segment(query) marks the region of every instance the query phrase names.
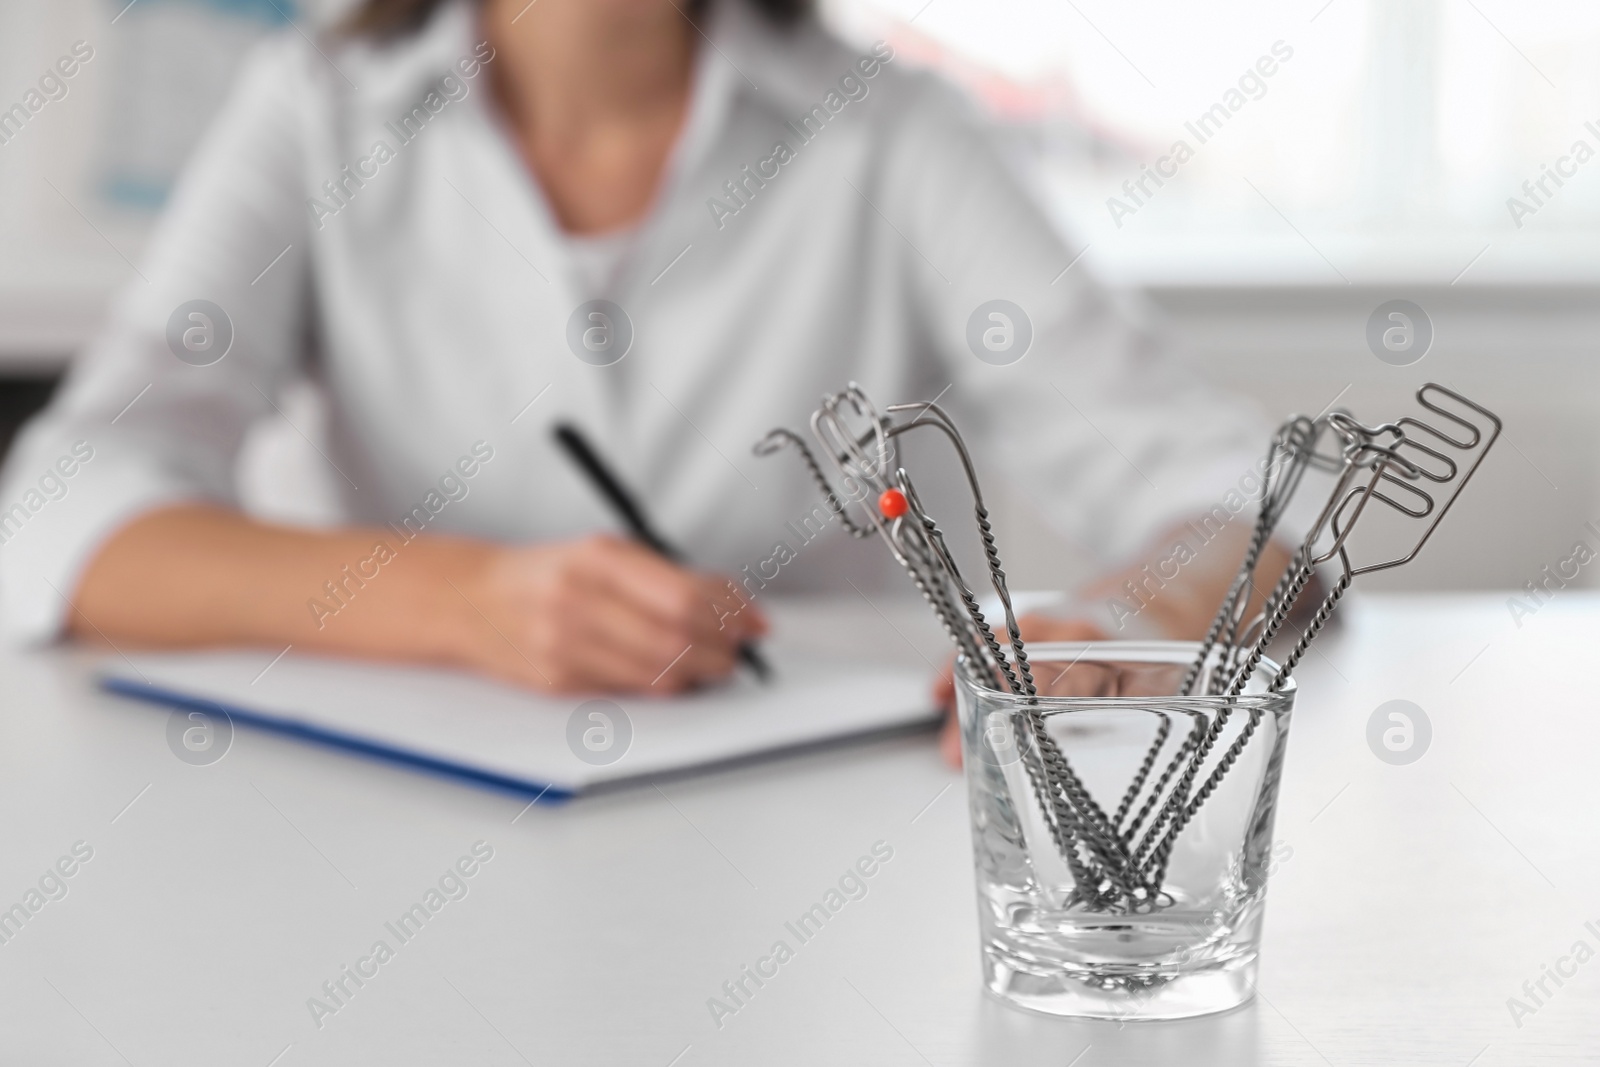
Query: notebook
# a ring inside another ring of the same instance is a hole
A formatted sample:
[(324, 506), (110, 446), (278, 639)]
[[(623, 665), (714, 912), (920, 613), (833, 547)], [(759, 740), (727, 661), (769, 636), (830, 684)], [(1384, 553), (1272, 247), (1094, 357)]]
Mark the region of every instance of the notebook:
[(771, 640), (762, 645), (775, 670), (775, 682), (764, 686), (743, 672), (722, 686), (683, 696), (659, 698), (539, 695), (457, 671), (359, 662), (289, 652), (267, 667), (268, 656), (259, 651), (209, 651), (134, 655), (105, 661), (99, 677), (105, 690), (182, 712), (226, 713), (236, 727), (261, 729), (555, 803), (583, 793), (638, 784), (839, 742), (927, 728), (936, 721), (926, 671), (833, 658)]

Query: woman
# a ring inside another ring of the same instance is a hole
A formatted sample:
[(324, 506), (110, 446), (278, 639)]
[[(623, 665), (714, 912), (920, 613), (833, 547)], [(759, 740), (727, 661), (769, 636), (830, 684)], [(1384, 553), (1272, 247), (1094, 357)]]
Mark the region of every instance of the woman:
[[(1062, 530), (1107, 560), (1125, 562), (1164, 530), (1211, 509), (1251, 466), (1265, 436), (1249, 411), (1185, 378), (1083, 272), (958, 98), (930, 77), (909, 72), (885, 44), (861, 55), (829, 37), (798, 0), (681, 5), (662, 0), (368, 0), (341, 34), (317, 43), (289, 34), (256, 53), (177, 191), (141, 271), (52, 408), (26, 431), (9, 463), (7, 501), (81, 444), (65, 494), (19, 523), (0, 557), (6, 625), (25, 640), (68, 634), (166, 646), (245, 643), (459, 664), (533, 687), (669, 692), (727, 676), (738, 644), (765, 631), (761, 610), (715, 611), (726, 580), (673, 565), (616, 536), (601, 503), (550, 442), (553, 422), (577, 421), (626, 472), (663, 528), (703, 566), (732, 574), (762, 559), (816, 496), (792, 461), (756, 462), (748, 446), (775, 424), (799, 425), (818, 397), (854, 379), (880, 399), (940, 398), (968, 427), (987, 469), (1017, 475)], [(280, 388), (301, 373), (318, 380), (331, 408), (326, 454), (351, 524), (335, 530), (290, 530), (237, 511), (231, 467), (246, 427), (274, 413)], [(1153, 601), (1142, 621), (1172, 633), (1201, 629), (1237, 556), (1211, 547)], [(835, 532), (802, 549), (783, 580), (801, 587), (863, 565)], [(1091, 633), (1085, 623), (1056, 623), (1058, 637)]]

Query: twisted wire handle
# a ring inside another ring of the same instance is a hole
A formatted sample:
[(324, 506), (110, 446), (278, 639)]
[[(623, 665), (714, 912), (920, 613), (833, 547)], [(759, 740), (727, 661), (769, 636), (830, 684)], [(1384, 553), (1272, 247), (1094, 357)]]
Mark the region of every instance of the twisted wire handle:
[[(1064, 858), (1071, 856), (1069, 866), (1079, 861), (1074, 846), (1080, 839), (1091, 856), (1110, 869), (1101, 873), (1119, 887), (1127, 880), (1121, 872), (1129, 865), (1125, 851), (1108, 831), (1104, 816), (1045, 729), (1037, 707), (1030, 707), (1026, 717), (1040, 764), (1024, 761), (1034, 792)], [(912, 512), (931, 559), (942, 560), (949, 581), (939, 585), (953, 587), (991, 660), (1014, 695), (1036, 699), (1036, 689), (1015, 624), (1008, 620), (1013, 650), (1021, 653), (1020, 674), (1010, 664), (977, 599), (950, 559), (936, 521), (918, 506)], [(990, 552), (994, 552), (992, 534), (984, 508), (977, 506), (980, 531), (986, 534)], [(990, 567), (993, 575), (998, 562), (997, 552)], [(1003, 590), (1004, 573), (998, 572)]]
[(1026, 677), (1026, 686), (1008, 662), (991, 626), (987, 621), (975, 595), (960, 575), (945, 545), (942, 534), (933, 518), (921, 509), (913, 493), (907, 495), (913, 516), (917, 519), (919, 532), (924, 539), (932, 559), (941, 564), (963, 607), (997, 668), (1003, 675), (1011, 692), (1016, 695), (1035, 696), (1031, 677)]
[(950, 598), (946, 583), (938, 578), (937, 566), (931, 550), (926, 543), (914, 538), (906, 538), (903, 543), (906, 556), (906, 570), (914, 585), (934, 610), (952, 641), (970, 663), (975, 677), (982, 677), (976, 673), (982, 665), (993, 660), (974, 639), (969, 629), (960, 622), (960, 616), (955, 605)]
[(1250, 718), (1191, 801), (1178, 812), (1164, 838), (1151, 855), (1148, 878), (1156, 885), (1164, 883), (1168, 860), (1178, 837), (1202, 804), (1216, 789), (1241, 754), (1251, 738), (1262, 716), (1260, 709), (1250, 708)]
[(1134, 836), (1160, 798), (1167, 784), (1184, 762), (1185, 757), (1197, 747), (1205, 727), (1203, 713), (1196, 711), (1186, 712), (1196, 722), (1155, 784), (1135, 817), (1123, 833), (1124, 840), (1131, 845)]
[[(1131, 859), (1112, 822), (1091, 795), (1047, 730), (1037, 706), (1028, 706), (1025, 715), (1039, 761), (1039, 777), (1033, 776), (1034, 766), (1029, 763), (1030, 779), (1042, 808), (1054, 812), (1058, 822), (1075, 836), (1096, 863), (1103, 883), (1126, 897), (1133, 897), (1141, 887), (1133, 881)], [(1007, 632), (1015, 663), (1015, 674), (1007, 663), (991, 627), (987, 623), (974, 595), (963, 581), (957, 589), (1015, 692), (1033, 699), (1038, 691), (1015, 615), (1011, 610), (1006, 580), (988, 511), (980, 499), (974, 504), (974, 513), (992, 583), (1005, 609)], [(931, 519), (923, 519), (932, 528)]]
[(1230, 649), (1239, 639), (1239, 599), (1243, 594), (1248, 605), (1247, 586), (1253, 588), (1252, 577), (1266, 544), (1298, 486), (1311, 455), (1317, 431), (1315, 421), (1297, 415), (1280, 427), (1268, 448), (1266, 473), (1259, 510), (1251, 538), (1234, 580), (1218, 609), (1178, 693), (1191, 695), (1209, 656), (1226, 627), (1231, 626), (1226, 642)]
[(1213, 619), (1200, 647), (1179, 688), (1179, 694), (1190, 695), (1209, 655), (1216, 646), (1224, 628), (1233, 622), (1239, 599), (1255, 569), (1272, 529), (1269, 513), (1264, 507), (1258, 518), (1239, 570)]
[(1294, 578), (1284, 592), (1283, 599), (1277, 604), (1248, 656), (1234, 677), (1227, 695), (1238, 696), (1254, 674), (1265, 654), (1266, 649), (1286, 621), (1293, 605), (1308, 584), (1314, 573), (1314, 568), (1310, 562), (1302, 558)]
[(1033, 696), (1037, 692), (1018, 624), (1011, 609), (1006, 577), (1001, 562), (987, 509), (980, 499), (975, 503), (975, 514), (979, 532), (992, 582), (1004, 606), (1010, 643), (1027, 692)]
[(1113, 818), (1114, 825), (1120, 827), (1123, 823), (1134, 800), (1154, 766), (1155, 761), (1171, 732), (1171, 718), (1166, 712), (1160, 712), (1161, 723), (1150, 747), (1147, 751), (1132, 782), (1122, 798)]
[[(1105, 866), (1105, 876), (1118, 891), (1131, 896), (1137, 887), (1129, 884), (1130, 858), (1113, 822), (1085, 788), (1055, 741), (1047, 732), (1042, 715), (1030, 706), (1027, 717), (1039, 756), (1050, 807), (1060, 810), (1060, 798), (1065, 799), (1076, 817), (1072, 820), (1083, 833), (1086, 844)], [(1018, 624), (1010, 607), (1006, 578), (987, 508), (979, 499), (974, 508), (976, 522), (992, 582), (1006, 609), (1007, 631), (1023, 690), (1030, 698), (1038, 693)], [(970, 611), (981, 621), (982, 616), (970, 591), (962, 589)], [(998, 643), (986, 627), (993, 649), (998, 650)], [(1007, 679), (1016, 680), (1008, 668)]]
[[(1216, 789), (1225, 775), (1242, 753), (1262, 716), (1258, 709), (1250, 709), (1251, 718), (1206, 781), (1176, 818), (1162, 842), (1152, 855), (1150, 879), (1158, 885), (1164, 879), (1167, 863), (1178, 836), (1200, 807)], [(1340, 599), (1353, 582), (1353, 576), (1346, 570), (1330, 590), (1268, 687), (1268, 692), (1279, 693), (1317, 635), (1330, 618)]]
[(843, 526), (850, 536), (859, 539), (867, 538), (873, 531), (854, 522), (839, 499), (807, 443), (796, 434), (785, 428), (776, 428), (752, 449), (757, 455), (764, 456), (773, 453), (784, 444), (789, 444), (798, 451), (814, 482), (821, 490), (832, 513), (840, 519)]
[[(1143, 863), (1146, 855), (1156, 846), (1159, 832), (1188, 804), (1188, 792), (1200, 769), (1231, 717), (1231, 706), (1225, 704), (1218, 712), (1194, 753), (1168, 800), (1148, 829), (1135, 857), (1135, 863)], [(1288, 588), (1283, 601), (1272, 614), (1226, 695), (1230, 697), (1237, 697), (1258, 667), (1267, 647), (1287, 618), (1289, 608), (1311, 578), (1313, 570), (1309, 563), (1302, 562)]]
[(1073, 809), (1085, 843), (1104, 865), (1106, 877), (1124, 894), (1132, 895), (1139, 885), (1128, 882), (1134, 875), (1134, 869), (1126, 847), (1109, 822), (1104, 812), (1094, 800), (1073, 770), (1053, 738), (1045, 731), (1042, 719), (1036, 709), (1029, 708), (1028, 716), (1035, 733), (1038, 751), (1047, 781), (1052, 786), (1051, 795), (1064, 797)]
[[(1268, 509), (1263, 506), (1239, 571), (1212, 621), (1205, 637), (1179, 688), (1179, 694), (1191, 695), (1207, 659), (1217, 643), (1225, 626), (1238, 625), (1234, 618), (1239, 598), (1255, 567), (1270, 535), (1272, 526)], [(1117, 809), (1116, 825), (1120, 826), (1147, 779), (1170, 732), (1170, 720), (1163, 714), (1163, 723)], [(1182, 747), (1158, 782), (1134, 822), (1124, 833), (1125, 839), (1131, 838), (1157, 799), (1184, 754)]]
[(1270, 687), (1271, 692), (1280, 691), (1283, 685), (1308, 650), (1312, 642), (1331, 616), (1340, 599), (1353, 582), (1353, 576), (1347, 569), (1335, 583), (1280, 668)]
[[(1261, 505), (1251, 537), (1236, 575), (1213, 618), (1197, 652), (1179, 687), (1180, 695), (1191, 695), (1205, 668), (1206, 661), (1217, 646), (1225, 628), (1229, 631), (1224, 653), (1214, 667), (1205, 689), (1209, 693), (1215, 684), (1215, 675), (1225, 667), (1240, 639), (1238, 614), (1241, 596), (1248, 605), (1247, 587), (1253, 588), (1252, 576), (1287, 500), (1274, 501), (1270, 480), (1263, 488)], [(1117, 809), (1118, 826), (1142, 789), (1169, 734), (1170, 721), (1163, 715), (1163, 724)], [(1180, 748), (1131, 826), (1125, 831), (1125, 837), (1131, 838), (1157, 799), (1184, 754)], [(1264, 609), (1269, 611), (1290, 577), (1291, 566), (1279, 578), (1273, 593), (1266, 599)], [(1268, 451), (1269, 467), (1278, 456), (1280, 439), (1276, 438)], [(1283, 472), (1283, 477), (1289, 481), (1289, 493), (1298, 483), (1298, 476), (1292, 472)]]

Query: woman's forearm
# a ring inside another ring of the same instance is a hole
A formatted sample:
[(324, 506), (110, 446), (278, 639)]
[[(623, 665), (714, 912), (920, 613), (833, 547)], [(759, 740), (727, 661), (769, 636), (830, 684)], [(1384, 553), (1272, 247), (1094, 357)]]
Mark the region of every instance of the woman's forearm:
[(720, 604), (731, 581), (687, 570), (630, 541), (602, 535), (566, 542), (516, 546), (427, 534), (405, 542), (390, 529), (299, 530), (262, 523), (218, 507), (185, 505), (157, 511), (130, 522), (101, 548), (76, 588), (68, 630), (75, 636), (143, 646), (255, 645), (457, 665), (535, 689), (668, 693), (726, 677), (734, 668), (738, 646), (766, 631), (765, 617), (754, 605), (731, 612)]
[(474, 611), (458, 591), (486, 558), (487, 547), (471, 541), (432, 537), (405, 543), (387, 529), (300, 530), (263, 523), (219, 507), (184, 504), (143, 515), (117, 532), (94, 557), (77, 587), (68, 628), (74, 635), (147, 646), (280, 645), (372, 656), (443, 661), (458, 659), (457, 634), (474, 628), (463, 616)]

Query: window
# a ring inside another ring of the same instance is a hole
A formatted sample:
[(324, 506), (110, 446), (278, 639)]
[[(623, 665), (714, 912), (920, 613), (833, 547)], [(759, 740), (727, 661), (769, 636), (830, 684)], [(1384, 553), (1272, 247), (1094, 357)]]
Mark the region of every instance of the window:
[(1163, 0), (1126, 4), (1105, 0), (829, 0), (827, 16), (852, 39), (889, 38), (910, 59), (938, 67), (976, 91), (1017, 135), (1036, 147), (1051, 205), (1104, 267), (1142, 281), (1299, 281), (1337, 285), (1382, 280), (1579, 280), (1600, 274), (1600, 64), (1600, 6), (1573, 0), (1314, 0), (1289, 5), (1248, 0), (1199, 5)]

